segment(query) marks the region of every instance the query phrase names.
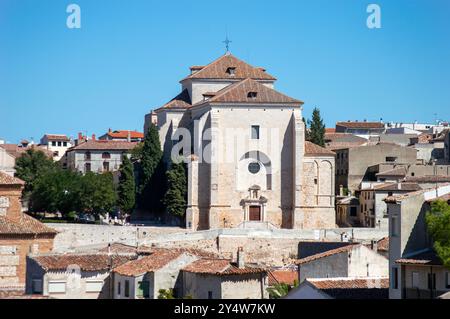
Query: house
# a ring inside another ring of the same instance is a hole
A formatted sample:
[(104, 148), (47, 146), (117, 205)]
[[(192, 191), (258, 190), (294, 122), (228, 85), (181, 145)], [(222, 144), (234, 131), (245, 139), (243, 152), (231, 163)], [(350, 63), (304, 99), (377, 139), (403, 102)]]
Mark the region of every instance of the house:
[(96, 140), (95, 137), (93, 139), (82, 142), (68, 149), (64, 159), (67, 168), (73, 170), (80, 172), (84, 174), (88, 172), (100, 173), (107, 172), (114, 172), (119, 170), (124, 155), (129, 153), (136, 145), (138, 143), (132, 142), (102, 140)]
[(139, 131), (122, 130), (118, 130), (112, 131), (110, 128), (107, 133), (99, 137), (99, 140), (119, 141), (128, 142), (141, 142), (144, 138), (144, 133), (138, 132)]
[(354, 196), (346, 196), (348, 197), (343, 197), (337, 200), (336, 207), (336, 218), (337, 224), (341, 227), (351, 227), (359, 225), (359, 212), (360, 206), (359, 199)]
[(353, 299), (387, 299), (388, 295), (389, 279), (385, 277), (381, 278), (378, 277), (374, 278), (369, 277), (365, 278), (358, 278), (338, 277), (336, 278), (308, 278), (290, 292), (284, 299)]
[(294, 287), (298, 281), (298, 271), (296, 266), (294, 270), (294, 268), (288, 269), (272, 269), (268, 270), (268, 286), (271, 287), (275, 286), (279, 284), (285, 284), (291, 287)]
[(29, 256), (27, 260), (27, 273), (26, 290), (27, 294), (39, 294), (49, 297), (59, 299), (110, 299), (112, 295), (112, 287), (113, 279), (111, 275), (111, 270), (116, 267), (132, 259), (136, 258), (136, 254), (76, 254), (71, 253), (67, 254), (42, 254), (34, 256)]
[(385, 198), (389, 219), (389, 273), (390, 281), (389, 297), (393, 299), (416, 298), (426, 298), (435, 297), (449, 290), (448, 271), (443, 268), (441, 263), (436, 257), (432, 249), (432, 242), (427, 230), (425, 219), (426, 212), (431, 209), (431, 202), (437, 199), (450, 199), (450, 185), (448, 184), (429, 189), (425, 189), (410, 193)]
[(448, 129), (450, 123), (446, 122), (440, 121), (436, 123), (421, 123), (415, 122), (411, 123), (393, 122), (387, 122), (385, 125), (387, 130), (396, 129), (401, 129), (403, 128), (416, 131), (421, 131), (419, 132), (426, 133), (437, 134), (443, 131), (444, 130)]
[[(366, 227), (375, 227), (387, 229), (388, 225), (387, 207), (384, 201), (385, 198), (398, 194), (403, 194), (416, 191), (422, 189), (418, 183), (406, 182), (397, 183), (387, 182), (374, 185), (370, 188), (364, 188), (360, 190), (359, 195), (360, 210), (359, 211), (359, 225)], [(384, 173), (388, 175), (392, 173)]]
[(3, 148), (1, 144), (0, 145), (0, 171), (1, 171), (11, 176), (14, 176), (15, 170), (15, 157), (8, 152)]
[(55, 161), (59, 161), (63, 157), (65, 153), (72, 145), (70, 138), (65, 135), (57, 134), (45, 134), (40, 141), (40, 146), (43, 147), (52, 153), (53, 159)]
[(361, 137), (348, 133), (326, 132), (324, 138), (325, 143), (325, 147), (329, 150), (333, 151), (337, 149), (366, 145), (369, 141), (365, 138)]
[(336, 150), (336, 189), (339, 189), (340, 185), (348, 189), (353, 194), (360, 186), (363, 181), (370, 179), (369, 172), (370, 167), (381, 163), (400, 164), (416, 164), (416, 150), (406, 147), (390, 143), (377, 143), (353, 147), (349, 147)]
[[(302, 101), (285, 95), (274, 89), (276, 79), (263, 68), (251, 66), (228, 52), (207, 66), (194, 66), (187, 77), (181, 80), (181, 92), (173, 99), (155, 110), (165, 162), (182, 153), (188, 163), (188, 203), (186, 213), (186, 227), (193, 230), (223, 228), (250, 227), (310, 229), (311, 228), (335, 228), (334, 189), (335, 153), (305, 141), (305, 128), (302, 118)], [(148, 121), (153, 119), (147, 114), (145, 127), (149, 127)]]
[(0, 271), (0, 290), (13, 287), (23, 291), (25, 286), (26, 268), (26, 256), (31, 253), (44, 253), (53, 250), (53, 241), (57, 233), (56, 231), (48, 227), (31, 217), (23, 213), (21, 209), (21, 196), (24, 185), (23, 181), (2, 172), (0, 172)]
[(336, 133), (346, 133), (355, 135), (363, 138), (368, 139), (372, 136), (379, 136), (385, 132), (385, 125), (381, 122), (369, 122), (365, 121), (361, 122), (357, 121), (349, 121), (345, 122), (336, 122)]
[(228, 259), (207, 258), (203, 258), (193, 262), (182, 269), (182, 273), (184, 296), (190, 296), (195, 299), (265, 299), (268, 297), (267, 288), (267, 270), (256, 265), (246, 264), (243, 250), (240, 248), (238, 252), (237, 259), (235, 263)]
[(136, 260), (130, 261), (122, 265), (117, 267), (113, 270), (114, 278), (114, 284), (113, 295), (114, 299), (157, 299), (159, 295), (159, 290), (173, 290), (175, 297), (183, 297), (183, 288), (180, 274), (180, 270), (187, 265), (197, 260), (202, 256), (212, 256), (209, 254), (195, 250), (179, 249), (163, 249), (154, 249), (152, 253)]
[[(298, 265), (299, 279), (300, 284), (307, 278), (322, 278), (345, 277), (387, 277), (389, 272), (388, 267), (388, 259), (362, 244), (346, 243), (336, 243), (324, 244), (319, 242), (315, 244), (319, 246), (317, 252), (308, 255), (304, 257), (306, 251), (313, 251), (306, 246), (315, 245), (312, 243), (300, 243), (299, 247), (300, 251), (299, 258), (295, 263)], [(330, 249), (325, 249), (327, 245)]]

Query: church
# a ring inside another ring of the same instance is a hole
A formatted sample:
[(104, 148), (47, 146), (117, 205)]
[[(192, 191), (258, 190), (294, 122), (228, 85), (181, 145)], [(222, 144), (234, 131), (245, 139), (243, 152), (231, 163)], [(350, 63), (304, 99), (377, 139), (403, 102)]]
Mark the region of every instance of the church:
[(152, 122), (157, 125), (164, 154), (164, 160), (168, 163), (181, 154), (187, 159), (188, 175), (188, 204), (186, 212), (186, 228), (194, 230), (225, 228), (288, 229), (323, 229), (335, 227), (335, 153), (305, 140), (305, 127), (302, 116), (303, 102), (283, 94), (275, 90), (276, 79), (261, 67), (253, 67), (228, 52), (209, 64), (192, 66), (188, 75), (180, 81), (182, 91), (170, 101), (145, 116), (145, 133)]

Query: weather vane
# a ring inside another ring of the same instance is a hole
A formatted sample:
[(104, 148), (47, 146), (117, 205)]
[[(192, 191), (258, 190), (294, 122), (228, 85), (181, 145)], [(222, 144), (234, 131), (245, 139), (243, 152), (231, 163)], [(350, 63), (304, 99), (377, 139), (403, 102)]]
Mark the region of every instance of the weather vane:
[(226, 48), (226, 52), (229, 52), (229, 47), (231, 42), (232, 43), (231, 39), (230, 41), (227, 34), (226, 37), (225, 41), (222, 42), (225, 43)]

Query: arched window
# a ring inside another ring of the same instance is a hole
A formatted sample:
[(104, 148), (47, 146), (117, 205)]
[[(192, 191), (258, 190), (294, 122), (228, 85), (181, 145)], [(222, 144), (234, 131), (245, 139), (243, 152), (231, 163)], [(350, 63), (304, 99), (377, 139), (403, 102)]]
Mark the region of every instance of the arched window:
[(91, 160), (91, 154), (88, 150), (85, 154), (85, 160)]
[(102, 153), (102, 158), (105, 159), (110, 159), (111, 158), (111, 154), (109, 152), (106, 152)]

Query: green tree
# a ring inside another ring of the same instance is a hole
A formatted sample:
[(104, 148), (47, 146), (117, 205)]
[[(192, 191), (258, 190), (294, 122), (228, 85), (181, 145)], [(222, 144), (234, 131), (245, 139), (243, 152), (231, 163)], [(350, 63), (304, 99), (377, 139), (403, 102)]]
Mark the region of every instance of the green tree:
[(293, 288), (298, 287), (299, 283), (296, 279), (293, 286), (288, 285), (290, 284), (283, 283), (279, 283), (269, 288), (267, 288), (267, 290), (271, 299), (278, 299), (283, 297), (287, 295)]
[(26, 182), (24, 191), (27, 193), (32, 192), (35, 185), (39, 177), (46, 172), (55, 168), (56, 164), (42, 151), (31, 148), (21, 155), (16, 161), (15, 169), (16, 171), (15, 175)]
[(450, 269), (450, 205), (445, 201), (439, 200), (432, 203), (431, 211), (427, 212), (426, 216), (426, 220), (428, 231), (432, 238), (434, 242), (433, 247), (439, 257), (442, 261), (445, 267)]
[(307, 140), (320, 146), (325, 146), (325, 126), (322, 119), (320, 114), (320, 110), (318, 108), (314, 108), (312, 116), (312, 120), (308, 120), (309, 127), (309, 131), (307, 134)]
[(101, 214), (102, 215), (113, 210), (117, 201), (116, 191), (114, 185), (113, 176), (111, 172), (100, 174), (96, 174), (92, 172), (88, 172), (81, 178), (80, 205), (82, 210), (87, 213), (93, 214), (97, 216)]
[(187, 191), (187, 182), (185, 166), (183, 162), (180, 160), (176, 162), (173, 162), (170, 168), (166, 173), (167, 179), (167, 191), (165, 194), (163, 202), (166, 206), (167, 212), (172, 215), (180, 217), (184, 216), (187, 203), (186, 201)]
[(151, 210), (154, 212), (162, 212), (163, 210), (162, 200), (165, 193), (165, 167), (162, 159), (163, 155), (159, 138), (158, 128), (153, 124), (151, 124), (144, 140), (140, 162), (139, 187), (139, 202), (141, 207)]
[(159, 292), (158, 299), (175, 299), (172, 289), (161, 289), (157, 292)]
[(119, 171), (120, 172), (119, 183), (117, 191), (118, 199), (118, 205), (122, 212), (129, 214), (131, 214), (135, 205), (136, 188), (135, 183), (134, 170), (133, 165), (127, 155), (124, 155)]

